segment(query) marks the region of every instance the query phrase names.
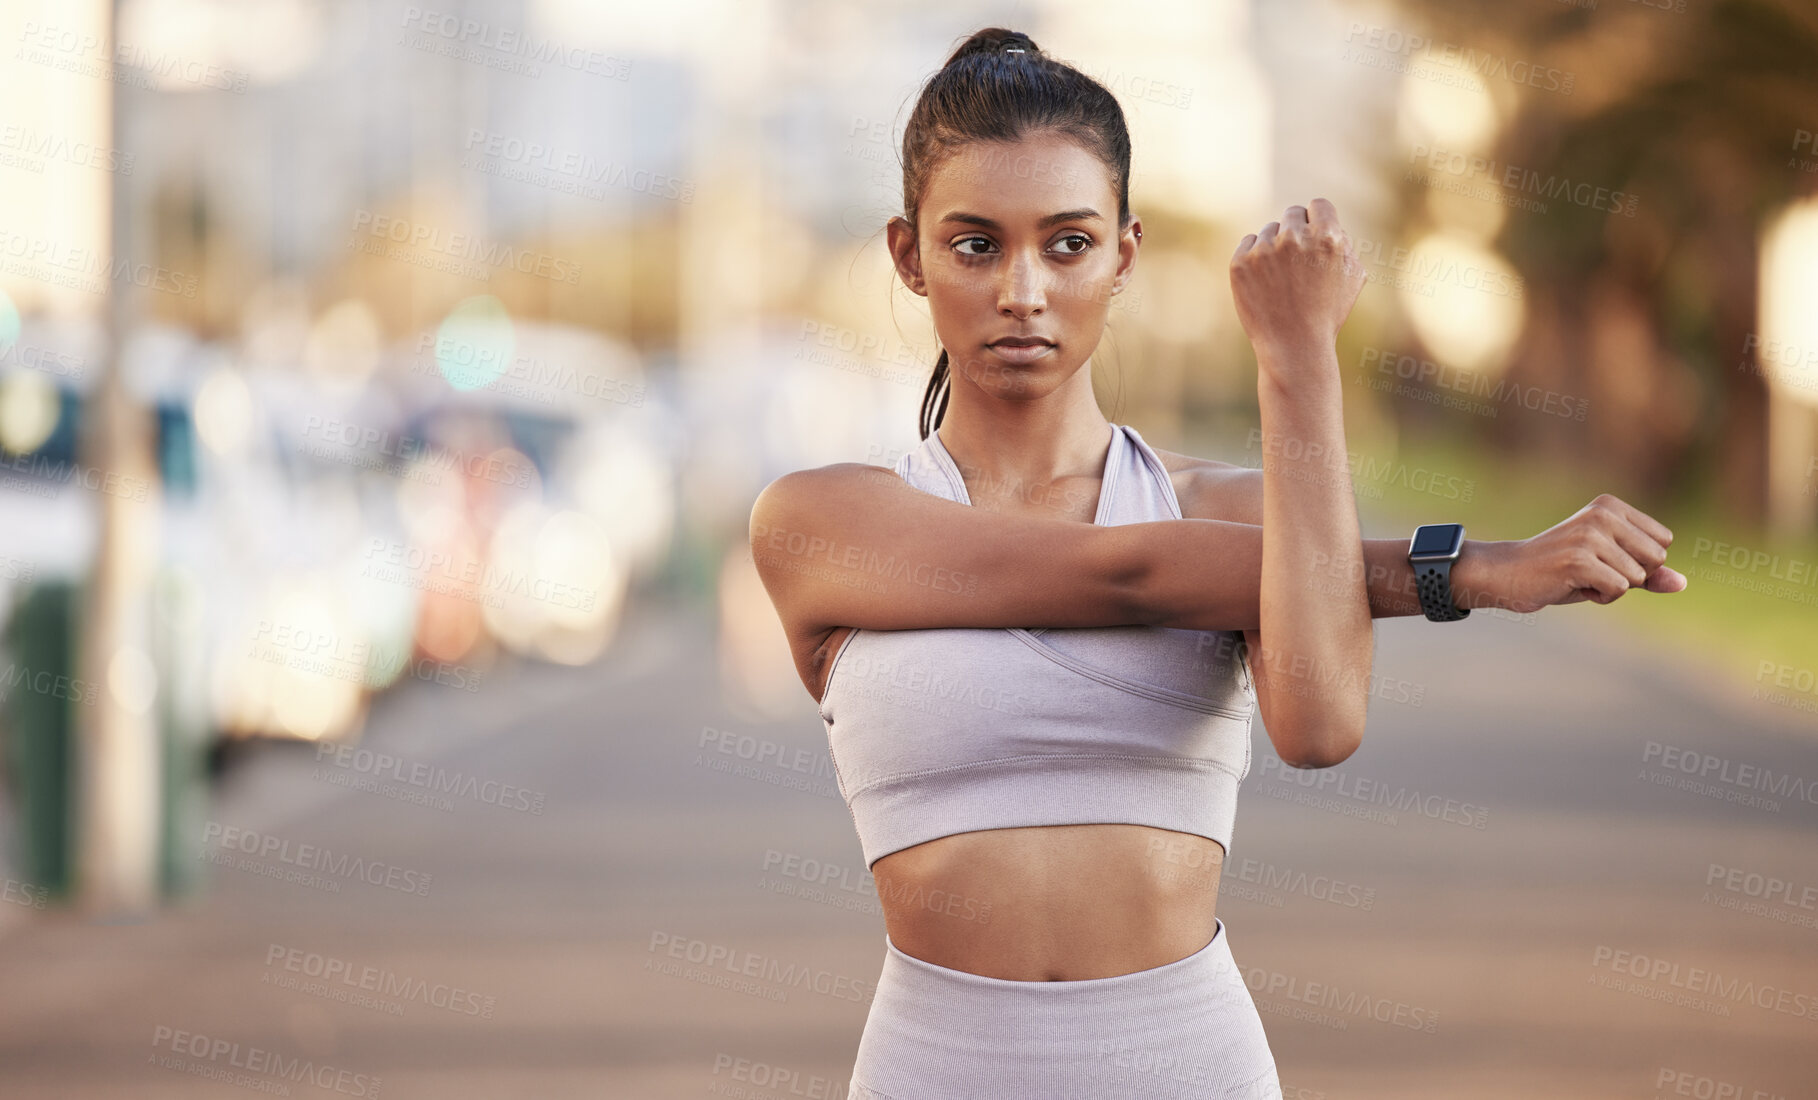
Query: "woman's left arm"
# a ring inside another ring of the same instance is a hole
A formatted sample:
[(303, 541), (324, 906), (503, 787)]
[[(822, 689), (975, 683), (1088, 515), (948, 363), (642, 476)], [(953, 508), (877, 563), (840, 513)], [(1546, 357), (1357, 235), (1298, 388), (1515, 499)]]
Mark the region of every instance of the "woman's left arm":
[[(1527, 614), (1546, 606), (1589, 600), (1602, 604), (1612, 603), (1632, 587), (1661, 594), (1685, 590), (1687, 578), (1663, 562), (1674, 535), (1665, 525), (1609, 493), (1601, 495), (1558, 525), (1525, 540), (1466, 540), (1449, 576), (1455, 605), (1463, 609), (1496, 608)], [(1262, 470), (1238, 466), (1198, 469), (1184, 478), (1186, 491), (1178, 492), (1183, 516), (1259, 526), (1262, 514)], [(1362, 539), (1362, 560), (1372, 618), (1422, 614), (1415, 575), (1407, 559), (1409, 540), (1405, 538)], [(1259, 698), (1268, 687), (1267, 678), (1279, 663), (1264, 660), (1259, 628), (1242, 629), (1247, 649), (1258, 657), (1249, 663)], [(1332, 587), (1334, 595), (1346, 595), (1342, 569), (1322, 573), (1317, 562), (1308, 585)]]
[[(1632, 588), (1663, 594), (1685, 590), (1687, 577), (1663, 563), (1674, 534), (1664, 524), (1613, 495), (1603, 493), (1566, 520), (1526, 540), (1466, 540), (1449, 576), (1455, 604), (1462, 609), (1494, 608), (1529, 614), (1547, 606), (1588, 600), (1607, 605)], [(1243, 466), (1202, 467), (1186, 475), (1178, 495), (1184, 518), (1213, 519), (1260, 527), (1263, 495), (1262, 470)], [(1407, 559), (1409, 538), (1363, 538), (1362, 557), (1372, 618), (1422, 614), (1416, 577)], [(1309, 585), (1338, 587), (1348, 578), (1316, 561)]]

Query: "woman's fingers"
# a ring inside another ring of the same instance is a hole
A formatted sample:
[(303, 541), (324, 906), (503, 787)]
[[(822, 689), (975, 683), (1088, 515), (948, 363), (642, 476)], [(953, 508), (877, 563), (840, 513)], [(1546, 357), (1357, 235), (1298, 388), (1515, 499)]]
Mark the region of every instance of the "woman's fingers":
[(1631, 586), (1654, 592), (1671, 593), (1684, 590), (1688, 578), (1664, 564), (1672, 536), (1671, 531), (1662, 523), (1614, 495), (1604, 494), (1591, 502), (1609, 517), (1605, 532), (1621, 555), (1621, 559), (1607, 558), (1631, 581)]
[(1241, 239), (1237, 248), (1232, 257), (1233, 264), (1248, 251), (1253, 246), (1257, 239), (1257, 234), (1247, 234)]
[(1613, 510), (1620, 516), (1646, 533), (1662, 546), (1670, 546), (1673, 537), (1671, 531), (1662, 523), (1612, 494), (1602, 494), (1591, 503), (1602, 505)]
[(1275, 221), (1271, 221), (1265, 225), (1258, 235), (1259, 242), (1273, 242), (1278, 235), (1281, 228), (1281, 223)]
[[(1665, 562), (1666, 549), (1650, 535), (1633, 523), (1621, 518), (1607, 532), (1614, 543), (1623, 553), (1625, 560), (1634, 564), (1640, 575), (1631, 577), (1632, 583), (1638, 587), (1644, 585), (1647, 576)], [(1628, 576), (1630, 571), (1625, 568), (1623, 572)], [(1612, 564), (1621, 565), (1612, 559)]]
[(1628, 587), (1642, 587), (1652, 566), (1643, 565), (1622, 541), (1627, 535), (1616, 531), (1604, 531), (1601, 536), (1598, 552), (1599, 558), (1626, 581)]
[(1286, 209), (1282, 223), (1284, 227), (1293, 230), (1304, 229), (1309, 226), (1308, 208), (1298, 205), (1291, 205)]
[(1317, 229), (1329, 229), (1336, 232), (1342, 232), (1334, 204), (1323, 198), (1313, 198), (1307, 208), (1311, 226)]
[[(1587, 554), (1574, 572), (1571, 580), (1583, 598), (1589, 599), (1601, 605), (1606, 605), (1621, 597), (1631, 586), (1621, 571), (1600, 554)], [(1622, 558), (1627, 556), (1616, 551)]]

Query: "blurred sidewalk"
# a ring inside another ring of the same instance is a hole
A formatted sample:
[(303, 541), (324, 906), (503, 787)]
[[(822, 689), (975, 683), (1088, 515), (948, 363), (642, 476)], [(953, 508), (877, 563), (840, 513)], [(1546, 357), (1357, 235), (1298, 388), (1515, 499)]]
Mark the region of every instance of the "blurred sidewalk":
[[(380, 699), (363, 747), (393, 755), (393, 775), (433, 765), (491, 784), (438, 807), (338, 784), (370, 770), (317, 762), (313, 747), (273, 745), (230, 772), (211, 818), (305, 862), (304, 844), (367, 861), (373, 880), (321, 871), (316, 886), (217, 865), (198, 904), (141, 925), (96, 927), (59, 913), (13, 925), (0, 939), (0, 1058), (9, 1099), (232, 1096), (288, 1086), (290, 1095), (356, 1095), (376, 1075), (379, 1097), (841, 1097), (860, 1031), (884, 950), (875, 897), (851, 886), (864, 870), (847, 811), (818, 772), (825, 734), (805, 691), (799, 718), (763, 725), (730, 715), (719, 696), (711, 614), (639, 607), (598, 668), (500, 668), (477, 694), (420, 684)], [(1810, 1020), (1738, 1002), (1727, 1017), (1597, 985), (1600, 946), (1804, 992), (1818, 990), (1818, 930), (1704, 901), (1713, 864), (1818, 884), (1817, 806), (1784, 799), (1773, 812), (1638, 780), (1652, 743), (1818, 778), (1808, 721), (1690, 690), (1696, 667), (1663, 663), (1623, 643), (1587, 604), (1519, 622), (1482, 615), (1444, 627), (1408, 618), (1379, 622), (1376, 674), (1383, 682), (1364, 748), (1342, 768), (1292, 777), (1277, 764), (1261, 725), (1219, 903), (1289, 1086), (1337, 1100), (1397, 1097), (1652, 1097), (1660, 1073), (1692, 1072), (1791, 1095), (1818, 1075)], [(1438, 1021), (1432, 1033), (1310, 1001), (1312, 984)], [(734, 960), (666, 973), (670, 943)], [(817, 883), (778, 869), (783, 861), (822, 860), (833, 876)], [(283, 1066), (330, 1067), (323, 1086), (278, 1075)], [(1372, 800), (1383, 790), (1406, 803), (1398, 812)], [(1346, 883), (1339, 899), (1311, 882)]]

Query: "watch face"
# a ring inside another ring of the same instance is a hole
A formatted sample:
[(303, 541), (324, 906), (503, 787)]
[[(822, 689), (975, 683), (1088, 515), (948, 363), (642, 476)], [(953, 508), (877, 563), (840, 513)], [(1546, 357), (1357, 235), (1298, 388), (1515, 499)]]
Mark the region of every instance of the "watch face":
[(1416, 557), (1437, 556), (1442, 557), (1450, 555), (1462, 540), (1462, 525), (1456, 524), (1422, 525), (1415, 534), (1409, 553)]

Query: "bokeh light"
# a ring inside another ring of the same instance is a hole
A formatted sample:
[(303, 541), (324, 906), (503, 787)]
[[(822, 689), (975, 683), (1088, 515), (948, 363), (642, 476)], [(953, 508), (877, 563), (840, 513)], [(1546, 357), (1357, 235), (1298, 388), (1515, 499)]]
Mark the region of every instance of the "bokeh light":
[(473, 390), (487, 385), (498, 379), (513, 362), (515, 339), (512, 321), (504, 304), (493, 295), (480, 295), (461, 300), (444, 318), (437, 330), (435, 355), (444, 378), (457, 390)]
[(0, 377), (0, 447), (15, 454), (27, 454), (39, 448), (56, 428), (60, 416), (59, 400), (56, 386), (47, 376), (37, 371), (17, 370)]
[(1442, 363), (1465, 369), (1487, 371), (1500, 367), (1521, 332), (1523, 313), (1520, 277), (1504, 260), (1479, 244), (1452, 234), (1436, 233), (1420, 239), (1408, 252), (1410, 279), (1400, 287), (1400, 299), (1420, 339)]

